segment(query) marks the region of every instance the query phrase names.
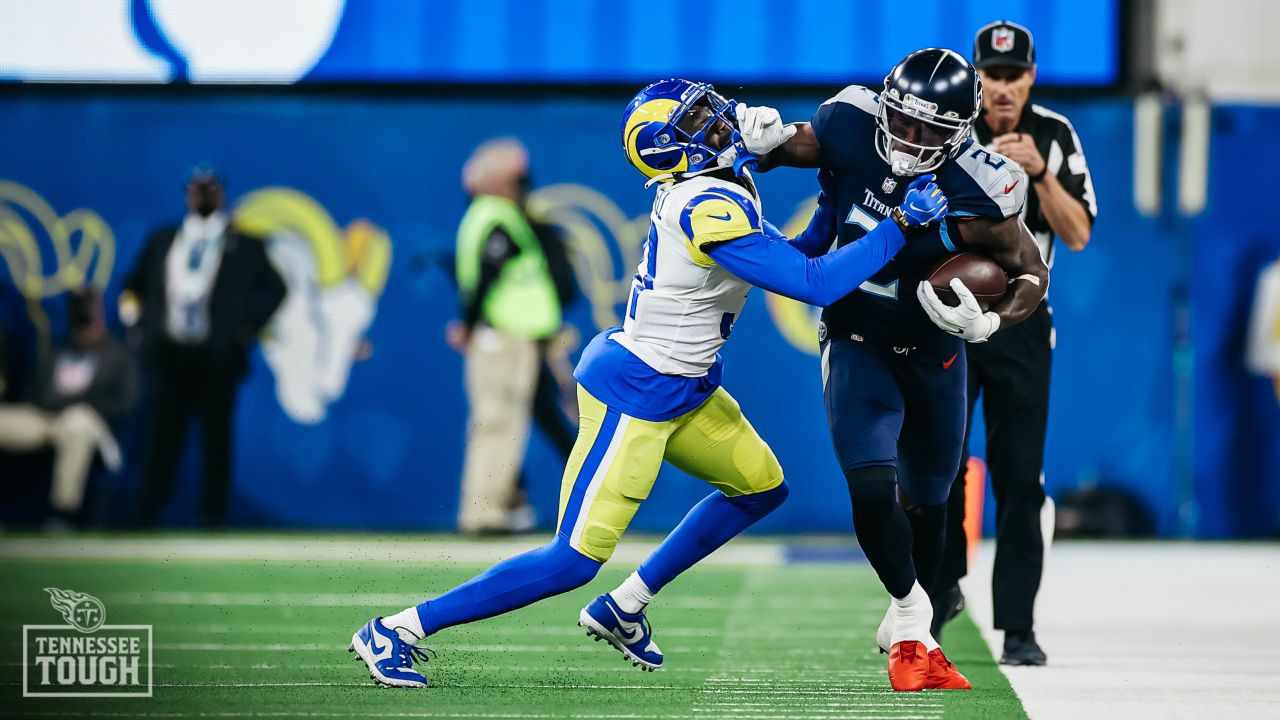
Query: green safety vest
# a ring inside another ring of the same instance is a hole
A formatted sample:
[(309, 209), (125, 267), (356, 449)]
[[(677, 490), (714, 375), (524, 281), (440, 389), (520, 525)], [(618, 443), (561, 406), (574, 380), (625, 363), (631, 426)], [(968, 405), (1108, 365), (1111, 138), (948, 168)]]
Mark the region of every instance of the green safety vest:
[(485, 195), (476, 197), (469, 207), (458, 230), (456, 264), (457, 277), (463, 298), (467, 298), (474, 292), (479, 281), (481, 258), (486, 240), (493, 231), (500, 228), (508, 234), (519, 249), (519, 253), (504, 264), (498, 277), (490, 287), (481, 307), (482, 318), (495, 329), (520, 337), (535, 339), (550, 337), (559, 329), (562, 320), (561, 309), (554, 282), (548, 270), (546, 259), (533, 229), (516, 203), (509, 199), (497, 196)]

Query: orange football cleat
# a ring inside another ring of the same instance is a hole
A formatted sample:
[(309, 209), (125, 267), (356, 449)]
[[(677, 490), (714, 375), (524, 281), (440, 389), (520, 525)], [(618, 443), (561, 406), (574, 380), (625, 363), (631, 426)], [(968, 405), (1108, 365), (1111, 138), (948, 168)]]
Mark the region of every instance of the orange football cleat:
[(916, 641), (901, 641), (891, 646), (888, 663), (888, 674), (893, 691), (919, 691), (925, 688), (931, 670), (930, 656), (926, 652), (924, 643)]
[(939, 647), (928, 653), (928, 665), (927, 678), (924, 685), (925, 689), (952, 690), (971, 690), (972, 686), (965, 676), (958, 671), (953, 663), (948, 660)]

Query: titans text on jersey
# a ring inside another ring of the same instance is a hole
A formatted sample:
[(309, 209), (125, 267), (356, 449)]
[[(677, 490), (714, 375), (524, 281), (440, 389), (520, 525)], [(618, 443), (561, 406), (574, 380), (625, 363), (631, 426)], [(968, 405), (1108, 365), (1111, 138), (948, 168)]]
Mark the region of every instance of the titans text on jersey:
[[(967, 139), (957, 154), (936, 170), (937, 182), (950, 201), (947, 219), (925, 233), (915, 235), (891, 262), (853, 293), (825, 310), (822, 319), (830, 337), (857, 336), (886, 345), (905, 348), (930, 348), (939, 353), (961, 348), (962, 341), (939, 331), (920, 308), (914, 288), (931, 266), (948, 254), (966, 250), (956, 225), (976, 217), (999, 221), (1021, 213), (1025, 201), (1027, 181), (1020, 165)], [(837, 246), (855, 242), (887, 217), (889, 209), (901, 203), (908, 179), (896, 177), (875, 150), (878, 97), (870, 88), (851, 85), (819, 107), (810, 124), (821, 145), (820, 185), (834, 199), (839, 223)]]

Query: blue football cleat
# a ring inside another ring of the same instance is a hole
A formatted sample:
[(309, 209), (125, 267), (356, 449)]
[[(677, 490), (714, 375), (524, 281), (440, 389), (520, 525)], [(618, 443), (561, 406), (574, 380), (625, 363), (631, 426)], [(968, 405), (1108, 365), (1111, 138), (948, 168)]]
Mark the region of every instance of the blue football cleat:
[(662, 666), (664, 656), (652, 638), (652, 630), (644, 613), (627, 613), (620, 608), (607, 592), (597, 598), (581, 611), (578, 624), (597, 640), (607, 640), (635, 665), (643, 670), (653, 671)]
[(373, 679), (379, 684), (391, 687), (418, 688), (427, 687), (428, 679), (412, 667), (415, 659), (425, 662), (429, 659), (427, 653), (413, 645), (402, 640), (396, 631), (385, 627), (381, 622), (381, 617), (369, 621), (353, 635), (348, 651), (356, 654), (357, 658), (365, 663)]

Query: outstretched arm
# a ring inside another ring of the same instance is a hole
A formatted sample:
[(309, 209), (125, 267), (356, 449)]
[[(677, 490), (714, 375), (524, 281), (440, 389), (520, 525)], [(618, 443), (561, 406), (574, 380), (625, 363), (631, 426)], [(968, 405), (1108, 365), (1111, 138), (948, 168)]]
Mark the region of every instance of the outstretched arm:
[(767, 221), (762, 219), (762, 229), (766, 236), (790, 245), (809, 258), (815, 258), (826, 253), (836, 239), (837, 225), (834, 204), (825, 193), (820, 193), (817, 207), (806, 228), (793, 238), (787, 238), (784, 233)]
[(778, 166), (805, 168), (820, 167), (821, 147), (810, 123), (792, 123), (792, 127), (796, 128), (795, 134), (783, 144), (760, 156), (757, 168), (762, 173)]
[(906, 242), (902, 231), (895, 222), (883, 222), (861, 239), (835, 251), (815, 258), (810, 258), (789, 242), (766, 236), (765, 232), (759, 232), (728, 242), (705, 246), (705, 250), (716, 263), (743, 280), (766, 290), (813, 305), (824, 307), (847, 295), (882, 268)]
[(834, 213), (821, 201), (810, 227), (797, 240), (789, 240), (768, 222), (762, 222), (762, 231), (728, 241), (703, 244), (703, 248), (715, 262), (745, 281), (773, 292), (814, 305), (825, 307), (851, 292), (881, 269), (905, 243), (904, 232), (911, 232), (943, 217), (948, 207), (947, 198), (933, 181), (934, 175), (924, 175), (916, 179), (909, 187), (902, 206), (894, 209), (890, 220), (880, 223), (864, 237), (835, 251), (816, 257), (807, 257), (806, 249), (829, 245), (835, 234)]

